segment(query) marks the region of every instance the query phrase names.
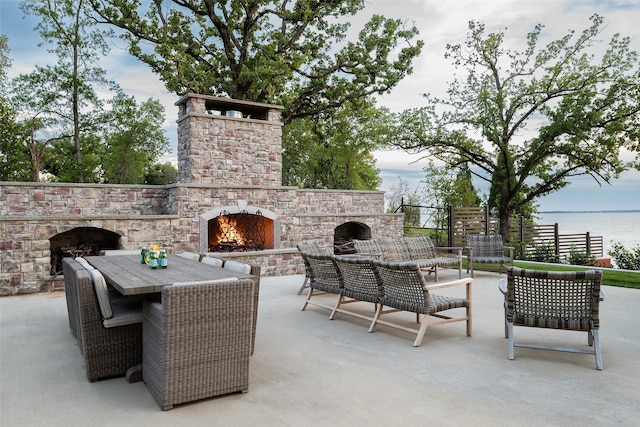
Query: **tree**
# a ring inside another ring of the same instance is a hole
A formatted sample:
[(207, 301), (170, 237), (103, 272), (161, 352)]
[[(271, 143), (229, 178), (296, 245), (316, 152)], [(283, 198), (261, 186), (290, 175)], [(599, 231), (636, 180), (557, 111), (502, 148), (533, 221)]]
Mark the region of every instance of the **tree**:
[(385, 195), (388, 205), (387, 212), (394, 213), (398, 211), (402, 207), (402, 211), (405, 215), (404, 224), (407, 226), (412, 226), (419, 227), (421, 223), (421, 200), (417, 189), (412, 192), (409, 189), (408, 180), (398, 177), (398, 182), (397, 186), (392, 186), (388, 192)]
[(411, 63), (420, 53), (423, 43), (411, 41), (418, 34), (415, 27), (405, 29), (400, 21), (375, 16), (365, 25), (356, 42), (344, 42), (350, 18), (364, 7), (364, 0), (325, 1), (321, 0), (254, 0), (212, 1), (179, 0), (144, 2), (125, 0), (90, 0), (93, 7), (102, 20), (124, 30), (123, 37), (128, 41), (130, 53), (148, 65), (162, 80), (169, 91), (181, 94), (189, 92), (230, 97), (236, 99), (284, 105), (283, 120), (287, 125), (297, 118), (312, 116), (335, 109), (346, 102), (388, 92), (405, 76), (412, 72)]
[(102, 106), (91, 83), (111, 85), (105, 76), (105, 71), (96, 65), (109, 50), (104, 38), (109, 33), (96, 29), (96, 21), (86, 14), (89, 10), (87, 0), (24, 0), (21, 4), (21, 8), (25, 14), (36, 14), (42, 19), (36, 27), (45, 41), (54, 45), (50, 51), (58, 56), (58, 63), (54, 66), (38, 67), (37, 73), (47, 82), (50, 89), (44, 96), (48, 98), (50, 105), (56, 104), (56, 108), (48, 110), (50, 114), (55, 114), (69, 121), (72, 127), (72, 137), (75, 148), (75, 155), (78, 166), (78, 182), (84, 182), (81, 139), (85, 124), (93, 122), (82, 117), (83, 111), (92, 106), (97, 109)]
[(10, 67), (11, 63), (9, 56), (9, 49), (7, 37), (0, 34), (0, 181), (20, 181), (29, 179), (31, 175), (29, 173), (29, 156), (23, 141), (26, 137), (26, 133), (24, 127), (19, 125), (17, 121), (17, 112), (10, 102), (8, 90), (8, 79), (6, 70)]
[(386, 144), (382, 128), (390, 121), (388, 111), (376, 108), (373, 100), (359, 100), (355, 103), (349, 102), (342, 105), (331, 113), (323, 112), (316, 116), (297, 119), (285, 128), (283, 134), (283, 185), (301, 186), (307, 188), (369, 190), (376, 190), (381, 182), (372, 151)]
[(134, 98), (120, 93), (111, 100), (112, 108), (106, 115), (106, 121), (109, 125), (104, 133), (105, 149), (102, 165), (106, 182), (119, 184), (128, 183), (145, 183), (145, 171), (167, 150), (169, 142), (162, 128), (164, 120), (164, 108), (158, 100), (150, 99), (138, 105)]
[(147, 171), (145, 177), (145, 183), (152, 185), (163, 185), (172, 184), (177, 182), (178, 172), (177, 168), (170, 163), (166, 162), (162, 164), (157, 163), (152, 165)]
[(421, 109), (405, 112), (400, 119), (398, 146), (410, 151), (425, 152), (451, 165), (469, 164), (472, 174), (491, 183), (489, 206), (499, 215), (501, 235), (509, 242), (510, 215), (531, 213), (534, 200), (566, 187), (574, 175), (590, 175), (599, 184), (608, 183), (629, 166), (620, 157), (620, 148), (637, 146), (640, 103), (640, 72), (637, 53), (629, 50), (630, 39), (617, 34), (612, 37), (604, 53), (598, 58), (593, 50), (603, 23), (603, 17), (593, 15), (590, 26), (577, 36), (574, 31), (538, 50), (536, 45), (543, 27), (539, 25), (527, 36), (527, 48), (522, 52), (513, 51), (504, 46), (504, 31), (485, 35), (485, 25), (471, 21), (465, 46), (448, 45), (446, 55), (455, 65), (466, 69), (467, 77), (450, 83), (445, 100), (426, 95), (427, 105)]

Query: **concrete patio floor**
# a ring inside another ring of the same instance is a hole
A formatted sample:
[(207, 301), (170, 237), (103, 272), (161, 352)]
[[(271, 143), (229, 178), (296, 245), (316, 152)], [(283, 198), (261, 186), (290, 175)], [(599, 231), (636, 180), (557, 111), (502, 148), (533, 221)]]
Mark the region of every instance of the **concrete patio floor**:
[[(388, 426), (406, 424), (445, 426), (612, 426), (640, 426), (640, 290), (605, 287), (606, 298), (601, 307), (601, 342), (604, 370), (596, 370), (594, 356), (517, 348), (514, 361), (507, 360), (507, 341), (504, 337), (502, 297), (497, 288), (498, 274), (477, 272), (473, 288), (473, 338), (465, 335), (463, 322), (429, 328), (421, 347), (413, 348), (413, 335), (381, 325), (375, 333), (367, 333), (367, 321), (342, 314), (330, 322), (328, 311), (314, 306), (300, 312), (305, 297), (296, 295), (303, 276), (262, 277), (256, 347), (252, 360), (249, 393), (224, 396), (178, 406), (163, 413), (143, 382), (128, 384), (123, 377), (91, 383), (86, 380), (82, 357), (68, 327), (65, 298), (62, 292), (0, 298), (0, 426), (250, 426)], [(586, 334), (515, 328), (516, 340), (542, 340), (559, 345), (586, 346)], [(442, 272), (440, 281), (457, 278), (457, 272)], [(415, 316), (404, 312), (395, 316), (414, 322)]]

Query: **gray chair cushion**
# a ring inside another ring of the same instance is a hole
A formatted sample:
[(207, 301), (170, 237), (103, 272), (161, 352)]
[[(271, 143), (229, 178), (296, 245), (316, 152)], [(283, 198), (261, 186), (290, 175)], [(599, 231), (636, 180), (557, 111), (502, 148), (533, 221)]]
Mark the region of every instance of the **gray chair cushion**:
[(235, 261), (231, 260), (227, 260), (229, 261), (225, 261), (223, 268), (234, 271), (241, 272), (246, 274), (250, 274), (251, 270), (251, 266), (248, 264)]
[(134, 324), (143, 322), (142, 304), (116, 304), (112, 305), (113, 315), (111, 318), (102, 320), (105, 328), (110, 328)]
[(213, 257), (205, 256), (201, 258), (201, 262), (207, 264), (212, 265), (218, 267), (222, 267), (224, 263), (223, 259)]
[(113, 313), (110, 299), (109, 298), (109, 293), (106, 282), (103, 276), (99, 271), (95, 269), (91, 269), (89, 272), (91, 276), (96, 294), (99, 305), (102, 315), (103, 319), (110, 319), (113, 317)]

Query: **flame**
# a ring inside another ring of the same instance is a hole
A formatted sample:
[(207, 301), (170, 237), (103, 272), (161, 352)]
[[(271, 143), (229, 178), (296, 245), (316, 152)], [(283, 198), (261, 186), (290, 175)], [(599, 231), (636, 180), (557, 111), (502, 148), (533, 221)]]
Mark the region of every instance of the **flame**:
[(237, 219), (229, 218), (225, 221), (220, 221), (218, 225), (219, 225), (219, 233), (217, 233), (217, 238), (219, 242), (224, 243), (235, 243), (240, 246), (245, 245), (245, 240), (240, 231), (239, 233)]

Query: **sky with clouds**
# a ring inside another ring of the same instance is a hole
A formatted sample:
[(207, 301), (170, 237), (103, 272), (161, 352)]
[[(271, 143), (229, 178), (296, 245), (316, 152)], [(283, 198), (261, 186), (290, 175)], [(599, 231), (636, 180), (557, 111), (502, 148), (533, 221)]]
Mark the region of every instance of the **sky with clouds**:
[[(379, 104), (396, 111), (423, 106), (423, 93), (442, 95), (455, 70), (444, 57), (446, 44), (464, 43), (470, 19), (486, 24), (487, 31), (496, 31), (506, 28), (506, 42), (509, 47), (517, 50), (525, 44), (526, 35), (538, 24), (545, 25), (539, 43), (539, 47), (564, 35), (570, 30), (581, 31), (590, 25), (589, 17), (595, 13), (604, 17), (606, 27), (601, 38), (607, 42), (614, 33), (632, 36), (632, 49), (640, 51), (640, 36), (636, 28), (640, 22), (640, 0), (457, 0), (453, 1), (431, 0), (367, 0), (365, 9), (352, 22), (351, 31), (355, 34), (372, 14), (381, 14), (391, 18), (398, 18), (416, 25), (425, 44), (422, 55), (414, 62), (414, 73), (403, 81), (390, 93), (379, 98)], [(620, 179), (600, 187), (591, 177), (576, 178), (570, 186), (538, 201), (541, 210), (622, 210), (640, 209), (640, 171), (626, 171)], [(165, 127), (167, 134), (175, 147), (177, 109), (174, 104), (178, 97), (168, 92), (156, 76), (144, 65), (129, 56), (122, 41), (115, 40), (109, 55), (100, 65), (108, 72), (108, 78), (117, 81), (127, 94), (134, 95), (139, 102), (155, 97), (165, 105), (166, 115)], [(49, 60), (45, 47), (37, 47), (41, 40), (38, 33), (33, 30), (37, 22), (33, 17), (24, 17), (18, 6), (19, 0), (0, 0), (0, 32), (9, 37), (10, 57), (14, 61), (8, 73), (12, 76), (32, 71), (35, 65), (53, 64), (55, 59)], [(382, 190), (398, 185), (399, 176), (408, 181), (410, 190), (419, 190), (422, 186), (424, 160), (399, 151), (376, 152), (377, 164), (383, 179)], [(477, 182), (479, 190), (486, 192), (487, 188)]]

